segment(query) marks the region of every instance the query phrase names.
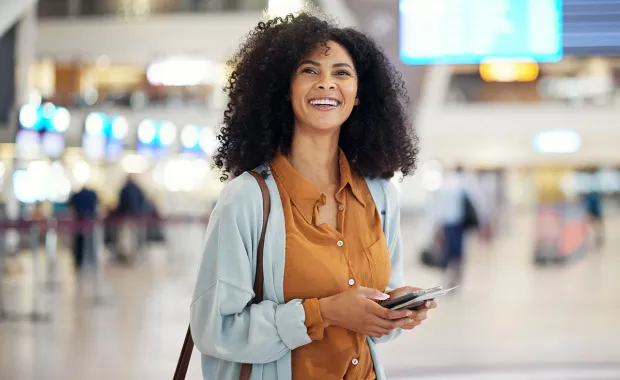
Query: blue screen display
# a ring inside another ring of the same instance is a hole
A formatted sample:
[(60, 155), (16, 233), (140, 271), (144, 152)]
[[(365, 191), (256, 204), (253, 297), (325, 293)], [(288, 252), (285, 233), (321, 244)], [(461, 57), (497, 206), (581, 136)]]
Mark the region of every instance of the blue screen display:
[(400, 59), (407, 64), (412, 64), (471, 63), (475, 64), (492, 59), (534, 60), (540, 62), (553, 62), (561, 60), (563, 55), (562, 32), (562, 0), (400, 0), (399, 5), (400, 29)]
[(580, 56), (602, 55), (607, 56), (620, 56), (620, 0), (563, 0), (563, 43), (565, 55)]

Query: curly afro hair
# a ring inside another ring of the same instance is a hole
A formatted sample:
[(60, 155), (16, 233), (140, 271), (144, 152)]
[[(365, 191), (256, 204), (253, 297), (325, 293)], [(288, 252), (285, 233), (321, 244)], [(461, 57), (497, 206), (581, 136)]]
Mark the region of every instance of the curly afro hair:
[(279, 149), (284, 155), (290, 152), (293, 134), (294, 116), (289, 96), (291, 78), (301, 59), (317, 47), (333, 41), (343, 46), (351, 55), (357, 72), (360, 106), (354, 107), (351, 115), (341, 128), (339, 144), (355, 170), (364, 177), (389, 179), (399, 170), (405, 176), (412, 173), (415, 168), (418, 150), (418, 139), (406, 116), (409, 99), (401, 76), (374, 41), (364, 34), (352, 28), (339, 28), (330, 22), (309, 13), (302, 13), (259, 23), (227, 64), (234, 69), (225, 88), (229, 98), (218, 139), (220, 143), (214, 158), (214, 165), (223, 171), (221, 179), (225, 181), (229, 175), (237, 176), (272, 160)]

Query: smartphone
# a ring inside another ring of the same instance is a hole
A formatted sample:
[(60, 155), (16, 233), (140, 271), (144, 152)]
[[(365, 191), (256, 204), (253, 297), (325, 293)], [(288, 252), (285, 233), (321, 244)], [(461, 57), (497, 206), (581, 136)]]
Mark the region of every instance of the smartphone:
[(414, 292), (392, 300), (387, 300), (380, 304), (382, 306), (394, 310), (406, 309), (415, 310), (423, 308), (426, 301), (430, 301), (445, 295), (451, 291), (458, 287), (458, 286), (445, 290), (440, 286), (439, 286)]
[(390, 299), (380, 302), (380, 305), (387, 308), (392, 308), (401, 304), (405, 302), (408, 302), (416, 298), (428, 293), (432, 292), (441, 291), (443, 286), (436, 286), (431, 288), (423, 289), (404, 295), (395, 299)]

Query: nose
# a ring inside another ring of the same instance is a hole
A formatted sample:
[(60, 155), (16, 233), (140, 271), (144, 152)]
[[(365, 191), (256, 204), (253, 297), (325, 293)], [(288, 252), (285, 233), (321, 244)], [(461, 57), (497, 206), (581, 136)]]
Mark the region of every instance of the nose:
[(318, 88), (323, 90), (328, 89), (335, 89), (335, 85), (333, 83), (329, 83), (325, 84), (326, 83), (320, 83), (318, 86)]
[(335, 84), (332, 79), (328, 73), (321, 75), (317, 83), (317, 88), (323, 90), (328, 90), (326, 89), (332, 90), (336, 88)]

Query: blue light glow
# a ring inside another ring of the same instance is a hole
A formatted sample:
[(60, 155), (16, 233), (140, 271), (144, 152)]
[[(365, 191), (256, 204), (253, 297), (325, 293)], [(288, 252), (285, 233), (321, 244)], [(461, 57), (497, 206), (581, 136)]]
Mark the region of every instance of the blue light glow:
[(400, 0), (399, 6), (400, 22), (400, 56), (403, 63), (414, 65), (437, 64), (476, 64), (486, 59), (534, 60), (540, 62), (552, 62), (561, 60), (563, 55), (562, 38), (562, 0), (538, 0), (534, 1), (512, 0), (478, 0), (474, 1), (454, 0)]

